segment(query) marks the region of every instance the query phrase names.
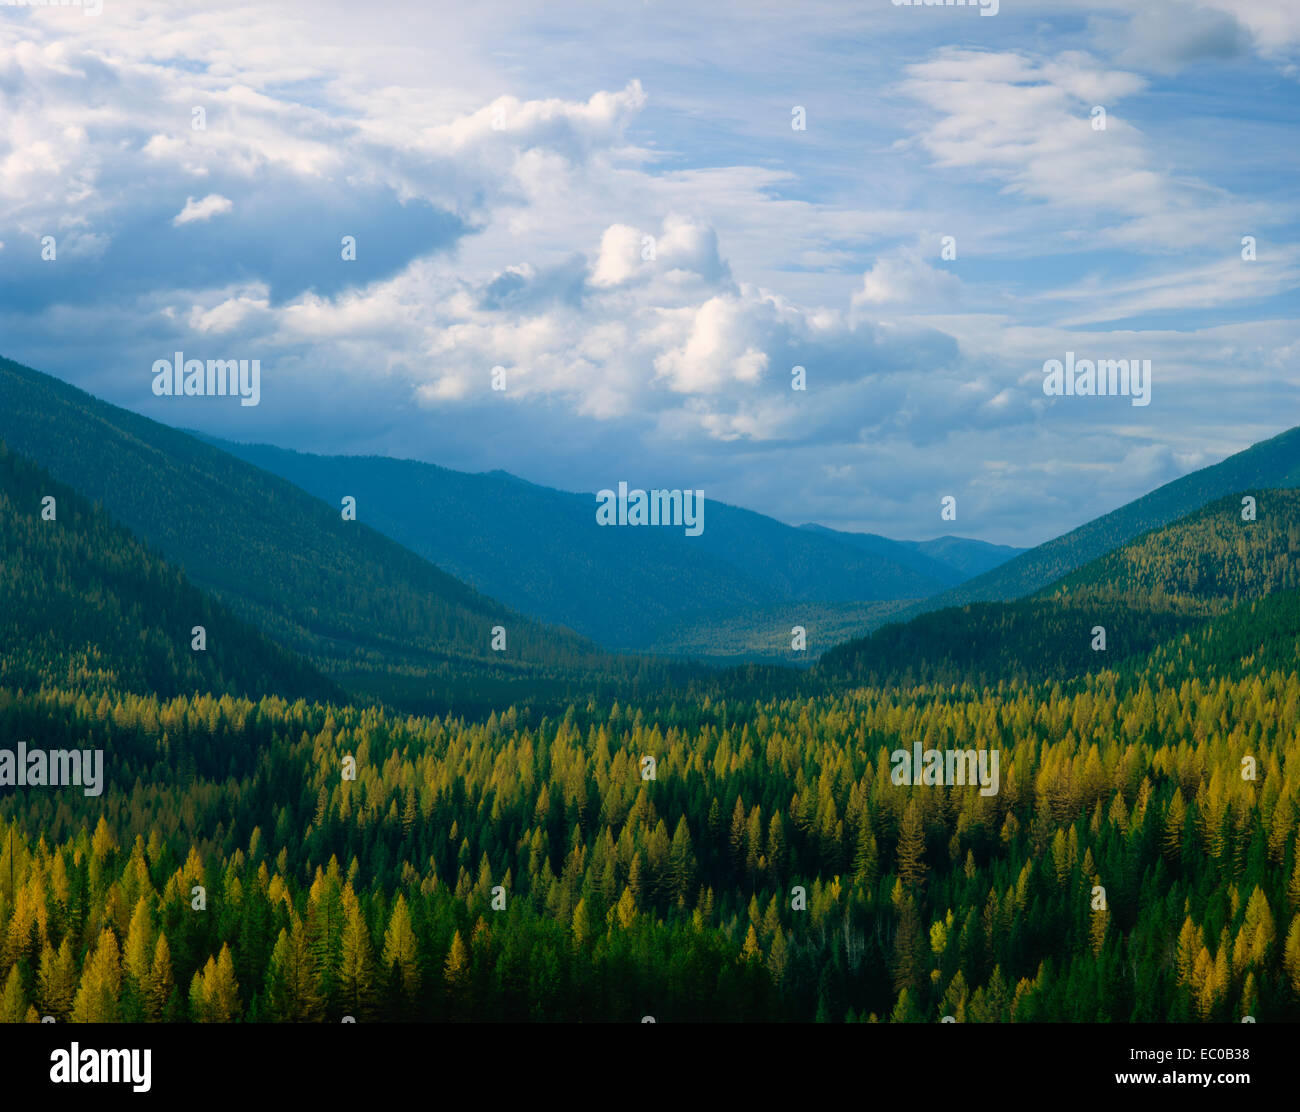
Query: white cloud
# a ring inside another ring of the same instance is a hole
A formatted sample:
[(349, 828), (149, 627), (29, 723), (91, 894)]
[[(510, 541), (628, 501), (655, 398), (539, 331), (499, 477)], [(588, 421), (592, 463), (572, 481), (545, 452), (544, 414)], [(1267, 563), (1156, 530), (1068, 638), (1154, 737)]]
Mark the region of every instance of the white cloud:
[(863, 278), (862, 288), (852, 295), (852, 306), (906, 306), (917, 312), (933, 311), (958, 300), (962, 283), (952, 274), (932, 266), (911, 251), (879, 259)]
[(693, 310), (679, 311), (675, 315), (678, 322), (687, 328), (684, 339), (655, 358), (654, 365), (657, 374), (667, 380), (672, 390), (682, 393), (709, 393), (718, 391), (733, 383), (752, 384), (758, 380), (768, 365), (768, 356), (753, 343), (754, 333), (758, 330), (754, 316), (762, 308), (737, 298), (714, 296)]
[(602, 238), (597, 262), (592, 273), (591, 284), (598, 287), (612, 287), (624, 283), (636, 273), (642, 260), (642, 235), (635, 228), (622, 224), (614, 224), (607, 229)]
[(207, 221), (217, 215), (229, 212), (234, 208), (232, 200), (217, 194), (210, 194), (199, 200), (189, 196), (182, 211), (173, 218), (172, 225), (179, 226), (190, 223)]
[[(1110, 70), (1085, 53), (1066, 52), (1042, 61), (1017, 53), (945, 49), (932, 60), (908, 66), (901, 90), (930, 110), (928, 121), (921, 123), (915, 140), (942, 169), (964, 174), (972, 181), (1001, 183), (1003, 194), (1046, 208), (1051, 236), (1067, 248), (1119, 247), (1145, 253), (1170, 254), (1225, 241), (1225, 229), (1249, 228), (1277, 218), (1265, 205), (1239, 201), (1223, 191), (1158, 167), (1143, 133), (1124, 116), (1125, 101), (1143, 92), (1147, 81), (1136, 74)], [(1094, 109), (1104, 109), (1104, 129), (1094, 127)]]
[[(700, 469), (693, 484), (801, 520), (820, 515), (897, 534), (920, 531), (936, 491), (962, 494), (963, 526), (978, 532), (1077, 517), (1204, 453), (1231, 449), (1295, 400), (1296, 327), (1280, 320), (1105, 332), (1094, 325), (1144, 313), (1241, 312), (1295, 288), (1297, 261), (1273, 207), (1200, 179), (1136, 120), (1156, 101), (1140, 45), (1161, 42), (1170, 69), (1232, 46), (1231, 10), (1257, 50), (1284, 53), (1298, 41), (1285, 4), (1218, 1), (1188, 10), (1153, 2), (1132, 21), (1119, 3), (1073, 4), (1075, 14), (1111, 13), (1129, 35), (1058, 33), (1057, 7), (1030, 1), (965, 27), (995, 49), (936, 49), (932, 30), (892, 9), (815, 2), (796, 21), (776, 2), (720, 12), (658, 0), (632, 32), (564, 5), (481, 4), (454, 22), (435, 6), (416, 6), (396, 21), (336, 0), (305, 8), (217, 3), (181, 17), (155, 5), (116, 0), (95, 27), (0, 19), (0, 231), (9, 271), (40, 234), (58, 234), (60, 260), (92, 261), (132, 235), (130, 288), (104, 281), (0, 309), (4, 334), (22, 337), (35, 365), (78, 367), (75, 336), (110, 356), (100, 384), (111, 399), (172, 420), (134, 392), (154, 356), (204, 335), (262, 356), (269, 389), (264, 407), (220, 419), (262, 423), (264, 439), (432, 457), (474, 470), (502, 466), (550, 482), (633, 456), (661, 469)], [(1041, 361), (1084, 343), (1149, 350), (1159, 359), (1152, 413), (1047, 405), (1037, 389)], [(849, 53), (826, 66), (825, 43), (867, 25), (880, 32), (885, 75), (902, 58), (901, 82), (872, 86)], [(777, 60), (761, 76), (724, 58), (697, 61), (681, 45), (731, 26), (747, 60)], [(340, 263), (337, 243), (355, 197), (393, 211), (360, 236), (360, 263)], [(576, 23), (591, 37), (590, 64), (558, 72), (558, 29)], [(452, 226), (411, 245), (412, 214), (434, 206)], [(233, 274), (194, 258), (204, 239), (248, 268)], [(1087, 507), (1044, 485), (1047, 475), (1090, 482)], [(1201, 154), (1240, 145), (1230, 131), (1187, 138)], [(810, 131), (793, 135), (785, 102), (810, 104)], [(1070, 254), (1109, 249), (1110, 267), (1072, 268)], [(1240, 263), (1236, 245), (1243, 233), (1260, 234), (1260, 260)], [(938, 234), (958, 235), (960, 259), (939, 264)], [(790, 391), (792, 365), (807, 367), (809, 390)], [(490, 369), (507, 367), (507, 392), (490, 391)], [(1107, 131), (1090, 128), (1091, 105), (1107, 106)], [(391, 266), (364, 272), (389, 239)], [(194, 105), (206, 107), (207, 130), (189, 127)], [(300, 251), (285, 282), (282, 249)], [(1088, 40), (1099, 53), (1064, 49)]]
[(264, 326), (270, 322), (271, 314), (268, 292), (264, 285), (259, 285), (246, 290), (230, 292), (210, 308), (194, 304), (187, 316), (189, 327), (198, 333), (226, 334), (241, 329), (251, 329), (256, 323)]

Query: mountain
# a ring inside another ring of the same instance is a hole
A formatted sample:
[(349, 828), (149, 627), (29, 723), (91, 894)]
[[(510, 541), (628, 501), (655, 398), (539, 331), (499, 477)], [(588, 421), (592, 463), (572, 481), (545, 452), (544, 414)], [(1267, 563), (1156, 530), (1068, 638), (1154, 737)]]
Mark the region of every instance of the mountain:
[[(292, 699), (338, 699), (342, 692), (302, 659), (273, 644), (193, 585), (97, 507), (0, 442), (0, 675), (0, 687), (32, 689), (50, 685), (85, 692), (113, 690), (169, 697), (196, 692), (260, 697), (272, 693)], [(206, 643), (202, 651), (193, 649), (193, 628), (202, 626)]]
[[(1216, 500), (1171, 525), (1151, 531), (1078, 569), (1037, 593), (1036, 597), (1078, 603), (1095, 598), (1115, 599), (1154, 610), (1178, 610), (1189, 613), (1222, 613), (1243, 599), (1264, 597), (1275, 592), (1300, 588), (1300, 489), (1253, 489), (1249, 494), (1237, 493)], [(1251, 498), (1253, 519), (1243, 519), (1243, 498)]]
[[(103, 402), (63, 382), (7, 360), (0, 360), (0, 438), (111, 514), (242, 619), (308, 659), (335, 682), (355, 692), (410, 708), (442, 713), (475, 705), (525, 705), (574, 690), (569, 677), (582, 677), (587, 691), (606, 674), (631, 675), (640, 665), (611, 658), (570, 631), (543, 626), (486, 597), (365, 524), (364, 502), (360, 521), (343, 521), (337, 499), (327, 506), (295, 486), (187, 434)], [(492, 650), (493, 629), (506, 629), (506, 650)]]
[(929, 541), (904, 541), (900, 543), (913, 547), (919, 552), (951, 567), (965, 580), (984, 573), (1027, 551), (1023, 548), (1005, 545), (999, 545), (968, 538), (946, 535)]
[[(1195, 629), (1247, 601), (1300, 588), (1300, 491), (1255, 489), (1255, 520), (1243, 520), (1242, 493), (1219, 499), (1172, 524), (1150, 532), (1093, 561), (1025, 599), (942, 609), (884, 626), (867, 637), (834, 648), (823, 656), (816, 671), (831, 681), (873, 682), (997, 683), (1000, 679), (1069, 677), (1148, 652), (1162, 642)], [(1098, 626), (1105, 631), (1104, 653), (1094, 646)]]
[(1277, 671), (1285, 676), (1295, 673), (1300, 662), (1300, 590), (1278, 592), (1245, 602), (1221, 616), (1211, 619), (1195, 630), (1161, 643), (1149, 656), (1149, 672), (1165, 676), (1167, 681), (1181, 682), (1182, 677), (1211, 675), (1229, 679), (1258, 679)]
[(1170, 523), (1234, 491), (1246, 494), (1261, 488), (1284, 488), (1300, 486), (1300, 426), (1254, 445), (1214, 465), (1190, 473), (1072, 531), (1020, 554), (1003, 564), (956, 587), (913, 604), (903, 615), (907, 616), (977, 601), (997, 601), (1024, 597), (1144, 533)]
[(940, 578), (960, 583), (1000, 565), (1027, 550), (1015, 547), (948, 535), (927, 541), (894, 540), (874, 534), (841, 531), (814, 524), (806, 524), (799, 527), (876, 553)]
[[(333, 506), (346, 494), (357, 498), (359, 519), (476, 588), (537, 619), (562, 624), (610, 647), (674, 652), (715, 643), (708, 626), (731, 615), (796, 603), (872, 602), (922, 598), (961, 581), (962, 573), (908, 546), (887, 541), (877, 550), (849, 539), (852, 535), (793, 528), (761, 514), (706, 499), (703, 533), (691, 537), (680, 527), (604, 528), (595, 521), (595, 495), (568, 493), (536, 485), (504, 473), (467, 474), (421, 462), (380, 457), (318, 456), (267, 446), (209, 440), (213, 445), (291, 482)], [(690, 629), (678, 642), (676, 630)]]

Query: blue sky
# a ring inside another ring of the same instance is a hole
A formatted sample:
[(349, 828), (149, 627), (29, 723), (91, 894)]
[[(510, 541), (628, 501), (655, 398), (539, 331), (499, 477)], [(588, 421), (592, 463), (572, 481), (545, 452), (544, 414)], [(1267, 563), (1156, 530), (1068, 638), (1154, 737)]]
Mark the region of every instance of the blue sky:
[[(202, 9), (103, 0), (103, 12), (0, 7), (0, 352), (169, 424), (309, 451), (407, 456), (466, 470), (503, 469), (548, 486), (591, 491), (618, 483), (689, 488), (787, 520), (921, 538), (952, 532), (1026, 546), (1047, 539), (1158, 485), (1298, 423), (1300, 7), (1289, 0), (1129, 4), (1001, 1), (998, 12), (861, 3), (729, 3), (205, 4)], [(261, 359), (262, 404), (153, 397), (151, 364), (180, 349), (187, 357)], [(1152, 400), (1043, 396), (1042, 365), (1065, 356), (1151, 359)], [(943, 495), (958, 498), (957, 523), (939, 519)], [(790, 390), (792, 366), (807, 368), (807, 391)], [(342, 236), (356, 236), (357, 261), (341, 260)], [(57, 259), (41, 260), (41, 237), (55, 236)], [(506, 391), (491, 390), (492, 367), (506, 367)], [(1255, 236), (1257, 258), (1242, 259), (1241, 237)], [(955, 237), (956, 259), (941, 258), (942, 237)]]

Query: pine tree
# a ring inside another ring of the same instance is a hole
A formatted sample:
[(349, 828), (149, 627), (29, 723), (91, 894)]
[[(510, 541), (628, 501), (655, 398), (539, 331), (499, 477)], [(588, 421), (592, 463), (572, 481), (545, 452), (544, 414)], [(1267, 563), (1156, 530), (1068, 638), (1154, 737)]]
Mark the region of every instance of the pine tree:
[(742, 798), (738, 796), (733, 812), (729, 828), (728, 843), (732, 865), (738, 872), (743, 868), (746, 856), (746, 846), (747, 818)]
[(922, 883), (928, 867), (924, 860), (925, 848), (925, 838), (924, 829), (918, 806), (915, 799), (908, 803), (901, 828), (898, 849), (898, 873), (906, 887), (914, 889)]
[(282, 1021), (305, 1022), (318, 1019), (322, 1005), (304, 924), (295, 914), (291, 919), (289, 928), (281, 930), (273, 950), (267, 980), (272, 1014)]
[(124, 957), (125, 971), (136, 992), (142, 995), (147, 991), (149, 974), (154, 948), (151, 917), (147, 898), (142, 894), (137, 901), (130, 921)]
[(1190, 916), (1186, 917), (1179, 934), (1176, 949), (1176, 968), (1179, 983), (1188, 985), (1191, 981), (1197, 955), (1201, 945), (1201, 933), (1194, 924)]
[(14, 965), (11, 969), (0, 996), (0, 1023), (19, 1023), (24, 1022), (28, 1006), (18, 966)]
[(779, 882), (786, 876), (788, 868), (788, 848), (781, 813), (777, 809), (769, 821), (767, 835), (767, 857), (773, 877)]
[(38, 1001), (43, 1014), (53, 1016), (58, 1023), (69, 1020), (78, 984), (75, 961), (70, 938), (65, 935), (56, 953), (47, 941), (42, 951), (37, 980)]
[(458, 929), (456, 930), (444, 966), (444, 981), (448, 1006), (452, 1018), (460, 1018), (467, 1009), (470, 977), (468, 950)]
[(902, 991), (909, 987), (915, 992), (919, 991), (924, 973), (924, 944), (921, 925), (913, 897), (909, 894), (903, 896), (899, 908), (899, 919), (894, 938), (893, 984), (896, 991)]
[(1096, 909), (1090, 911), (1091, 916), (1090, 933), (1090, 948), (1094, 956), (1099, 955), (1105, 943), (1109, 916), (1109, 909)]
[(312, 958), (315, 992), (327, 1006), (331, 1006), (338, 990), (344, 922), (342, 895), (336, 862), (331, 859), (331, 868), (327, 873), (319, 870), (310, 889), (306, 925), (308, 943)]
[(864, 821), (857, 834), (853, 865), (854, 880), (868, 888), (876, 882), (878, 870), (878, 854), (876, 840), (868, 822)]
[(146, 1007), (149, 1017), (156, 1022), (163, 1018), (175, 987), (169, 944), (164, 933), (160, 930), (155, 944), (147, 981)]
[(215, 961), (210, 957), (204, 970), (196, 970), (191, 980), (188, 997), (189, 1003), (189, 1013), (191, 1021), (197, 1023), (207, 1023), (210, 1015), (205, 987), (206, 975), (209, 970), (215, 968)]
[(574, 910), (571, 923), (574, 944), (577, 949), (583, 950), (592, 937), (592, 924), (585, 898), (580, 898)]
[(204, 994), (209, 1022), (224, 1023), (234, 1022), (241, 1016), (242, 1006), (231, 953), (228, 944), (223, 944), (215, 965), (205, 971)]
[(1300, 912), (1300, 836), (1297, 836), (1294, 854), (1294, 864), (1287, 890), (1287, 903), (1293, 912)]
[(673, 900), (683, 906), (694, 884), (696, 865), (688, 826), (684, 815), (679, 819), (671, 844), (668, 869), (670, 894)]
[(636, 920), (638, 914), (630, 885), (625, 887), (614, 912), (617, 922), (624, 931), (630, 930)]
[(344, 1007), (356, 1020), (373, 1014), (374, 998), (374, 970), (373, 949), (368, 929), (361, 914), (359, 904), (349, 888), (345, 894), (346, 920), (342, 938), (342, 953), (340, 973), (340, 994)]
[(899, 993), (895, 1006), (890, 1017), (890, 1022), (901, 1023), (919, 1022), (921, 1017), (912, 999), (910, 990), (904, 987)]
[(382, 958), (383, 967), (396, 975), (402, 996), (409, 1002), (416, 1000), (419, 994), (420, 975), (417, 963), (417, 945), (405, 896), (399, 893), (393, 907), (385, 937)]
[(1176, 861), (1180, 856), (1186, 813), (1186, 808), (1180, 788), (1175, 790), (1165, 816), (1162, 844), (1163, 853), (1168, 859)]
[(106, 927), (101, 932), (93, 957), (85, 966), (70, 1018), (75, 1023), (102, 1023), (115, 1022), (119, 1019), (118, 1008), (122, 978), (119, 947), (113, 931)]
[(1270, 907), (1262, 889), (1256, 885), (1248, 901), (1246, 913), (1238, 937), (1240, 957), (1234, 949), (1234, 967), (1240, 974), (1247, 964), (1263, 965), (1269, 949), (1276, 941), (1276, 926)]
[(773, 936), (769, 949), (767, 966), (773, 982), (778, 986), (784, 981), (788, 964), (788, 948), (784, 932), (779, 927)]
[(1300, 995), (1300, 913), (1293, 918), (1284, 946), (1283, 964), (1293, 992)]
[(92, 841), (92, 852), (96, 861), (103, 862), (112, 851), (117, 847), (111, 831), (104, 817), (101, 815), (95, 829)]

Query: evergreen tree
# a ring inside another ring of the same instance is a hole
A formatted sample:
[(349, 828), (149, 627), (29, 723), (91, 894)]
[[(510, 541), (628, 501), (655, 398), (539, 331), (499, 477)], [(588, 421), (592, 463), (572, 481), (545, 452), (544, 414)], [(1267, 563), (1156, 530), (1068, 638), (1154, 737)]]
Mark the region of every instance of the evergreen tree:
[(163, 1018), (175, 988), (169, 945), (165, 934), (160, 930), (155, 944), (148, 977), (146, 999), (146, 1006), (149, 1017), (156, 1022)]
[(403, 1000), (413, 1002), (418, 998), (421, 978), (417, 962), (417, 943), (405, 897), (399, 893), (393, 907), (385, 937), (382, 958), (384, 968), (395, 973)]
[(10, 970), (8, 977), (0, 994), (0, 1023), (19, 1023), (24, 1022), (28, 1006), (18, 966), (14, 965)]
[(908, 803), (901, 828), (898, 849), (898, 872), (907, 888), (915, 888), (923, 882), (928, 867), (924, 860), (926, 846), (924, 828), (917, 803), (915, 799)]
[(112, 930), (105, 927), (100, 934), (93, 956), (85, 966), (72, 1008), (71, 1021), (75, 1023), (105, 1023), (117, 1021), (122, 979), (120, 953), (116, 937)]

